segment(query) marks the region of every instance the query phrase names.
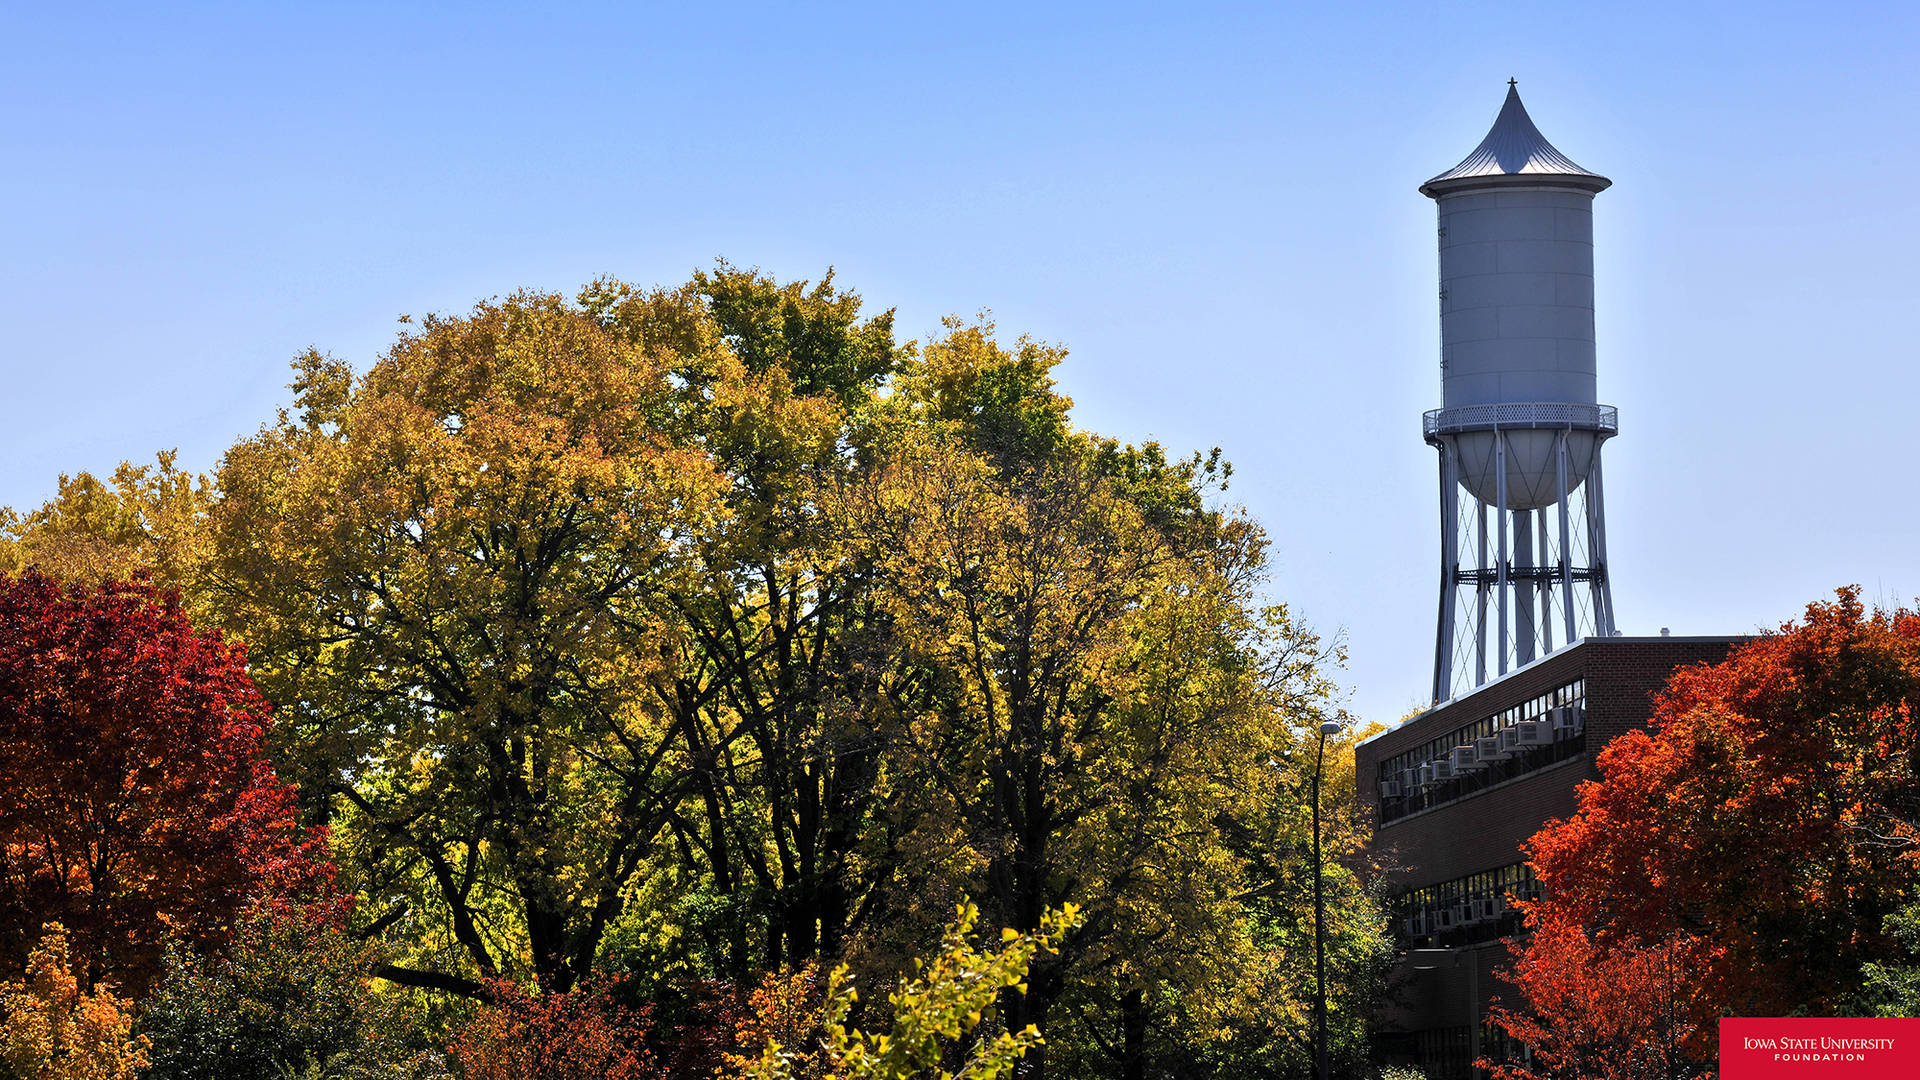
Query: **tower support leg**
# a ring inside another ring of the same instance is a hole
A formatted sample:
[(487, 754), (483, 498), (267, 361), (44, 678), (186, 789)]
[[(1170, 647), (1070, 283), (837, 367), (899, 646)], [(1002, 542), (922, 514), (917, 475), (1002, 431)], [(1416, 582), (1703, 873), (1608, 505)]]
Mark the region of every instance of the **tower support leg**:
[(1572, 579), (1572, 560), (1568, 456), (1569, 432), (1562, 430), (1557, 441), (1556, 470), (1560, 543), (1560, 557), (1559, 568), (1561, 573), (1562, 603), (1566, 642), (1571, 645), (1577, 638), (1576, 617)]
[(1535, 658), (1536, 636), (1534, 613), (1536, 598), (1531, 572), (1533, 565), (1533, 513), (1528, 510), (1514, 510), (1511, 515), (1515, 568), (1517, 572), (1510, 584), (1515, 597), (1513, 603), (1515, 659), (1516, 667), (1528, 664)]
[(1498, 531), (1498, 555), (1496, 584), (1498, 612), (1498, 674), (1503, 677), (1507, 674), (1510, 651), (1509, 586), (1508, 570), (1509, 564), (1508, 538), (1509, 526), (1505, 433), (1496, 429), (1495, 434), (1496, 506), (1495, 520)]
[(1442, 557), (1433, 690), (1433, 701), (1437, 704), (1450, 696), (1452, 689), (1456, 599), (1459, 581), (1458, 567), (1459, 551), (1458, 521), (1459, 498), (1457, 453), (1454, 440), (1446, 437), (1439, 445), (1439, 471)]
[[(1552, 605), (1553, 592), (1551, 579), (1546, 573), (1542, 573), (1533, 589), (1537, 593), (1538, 613), (1538, 622), (1542, 643), (1542, 656), (1554, 652), (1554, 635)], [(1539, 551), (1538, 566), (1548, 571), (1553, 565), (1550, 543), (1549, 516), (1544, 506), (1537, 514)]]
[(1604, 492), (1600, 448), (1596, 446), (1591, 467), (1586, 480), (1590, 560), (1592, 564), (1590, 583), (1596, 636), (1611, 637), (1616, 630), (1609, 583), (1604, 520)]
[(1490, 584), (1488, 578), (1491, 568), (1489, 563), (1488, 506), (1476, 498), (1477, 524), (1477, 549), (1475, 654), (1476, 660), (1475, 686), (1484, 685), (1488, 680), (1488, 669), (1486, 652)]

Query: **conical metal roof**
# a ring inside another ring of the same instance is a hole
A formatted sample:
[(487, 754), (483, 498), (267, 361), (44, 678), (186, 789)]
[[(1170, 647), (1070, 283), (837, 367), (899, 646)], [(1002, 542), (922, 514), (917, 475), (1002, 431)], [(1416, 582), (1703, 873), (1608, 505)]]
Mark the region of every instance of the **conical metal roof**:
[(1451, 169), (1427, 181), (1419, 190), (1432, 198), (1474, 188), (1527, 183), (1551, 182), (1597, 192), (1610, 186), (1611, 180), (1587, 171), (1557, 150), (1543, 137), (1530, 118), (1518, 94), (1516, 81), (1511, 80), (1503, 106), (1490, 131), (1472, 153)]

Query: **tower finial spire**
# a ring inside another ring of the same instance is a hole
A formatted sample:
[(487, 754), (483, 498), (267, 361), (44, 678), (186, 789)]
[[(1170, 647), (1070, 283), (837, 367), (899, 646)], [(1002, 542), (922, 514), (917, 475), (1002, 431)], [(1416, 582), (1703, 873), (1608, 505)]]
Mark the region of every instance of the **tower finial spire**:
[(1453, 168), (1433, 178), (1419, 188), (1423, 194), (1436, 198), (1470, 188), (1478, 189), (1507, 184), (1536, 184), (1544, 182), (1596, 192), (1610, 186), (1610, 180), (1587, 171), (1553, 147), (1536, 128), (1518, 94), (1516, 78), (1508, 78), (1509, 87), (1492, 127), (1475, 150)]

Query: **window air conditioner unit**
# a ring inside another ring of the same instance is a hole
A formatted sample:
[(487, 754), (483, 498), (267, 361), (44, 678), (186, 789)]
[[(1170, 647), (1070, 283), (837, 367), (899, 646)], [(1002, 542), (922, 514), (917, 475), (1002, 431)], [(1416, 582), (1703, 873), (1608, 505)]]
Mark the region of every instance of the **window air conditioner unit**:
[(1525, 721), (1513, 725), (1511, 729), (1515, 734), (1517, 747), (1526, 748), (1547, 745), (1552, 741), (1552, 732), (1547, 724), (1537, 721)]
[(1576, 707), (1564, 707), (1556, 710), (1552, 723), (1554, 737), (1558, 740), (1578, 737), (1583, 730), (1583, 710)]
[(1464, 901), (1454, 906), (1454, 918), (1455, 924), (1460, 926), (1471, 925), (1479, 921), (1479, 906), (1477, 901)]
[(1478, 760), (1475, 746), (1470, 742), (1454, 748), (1450, 753), (1451, 762), (1456, 772), (1466, 772), (1485, 767), (1486, 763)]
[(1442, 758), (1432, 761), (1429, 766), (1433, 771), (1434, 782), (1438, 783), (1450, 781), (1457, 778), (1457, 773), (1450, 758)]
[(1503, 759), (1513, 752), (1502, 747), (1500, 735), (1496, 734), (1475, 740), (1475, 754), (1477, 760), (1489, 763)]
[(1392, 799), (1400, 797), (1401, 791), (1399, 783), (1394, 780), (1384, 780), (1379, 783), (1379, 794), (1382, 799)]
[(1432, 910), (1432, 928), (1435, 933), (1453, 929), (1455, 924), (1453, 907), (1441, 906)]
[(1415, 768), (1417, 787), (1429, 787), (1437, 782), (1434, 775), (1434, 769), (1432, 763), (1426, 763)]
[(1429, 936), (1429, 921), (1426, 912), (1422, 911), (1414, 914), (1402, 922), (1409, 938), (1417, 938)]
[(1404, 795), (1411, 795), (1420, 783), (1418, 769), (1408, 769), (1401, 771), (1398, 775), (1398, 782)]

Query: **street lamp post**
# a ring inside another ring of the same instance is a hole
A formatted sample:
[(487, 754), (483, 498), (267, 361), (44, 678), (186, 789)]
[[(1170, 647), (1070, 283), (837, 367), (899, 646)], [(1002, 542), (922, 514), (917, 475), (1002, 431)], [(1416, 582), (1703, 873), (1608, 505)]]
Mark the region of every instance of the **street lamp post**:
[(1324, 907), (1322, 876), (1321, 802), (1320, 796), (1326, 737), (1340, 732), (1341, 725), (1336, 721), (1328, 720), (1321, 722), (1311, 789), (1313, 844), (1314, 939), (1316, 963), (1315, 1040), (1316, 1080), (1328, 1080), (1327, 1039), (1327, 1002), (1325, 968)]

